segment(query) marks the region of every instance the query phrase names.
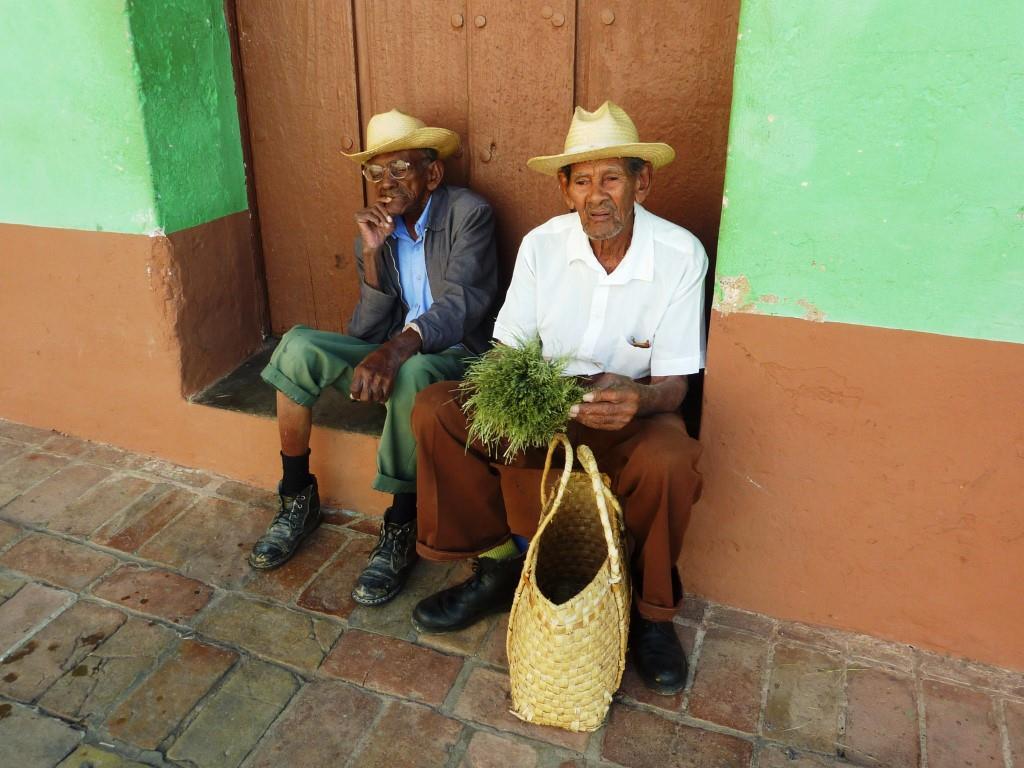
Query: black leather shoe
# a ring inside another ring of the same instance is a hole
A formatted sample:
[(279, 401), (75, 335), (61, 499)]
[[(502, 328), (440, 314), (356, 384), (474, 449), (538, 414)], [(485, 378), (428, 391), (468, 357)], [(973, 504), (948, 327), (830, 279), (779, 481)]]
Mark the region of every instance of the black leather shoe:
[(634, 661), (639, 675), (647, 687), (662, 695), (674, 695), (685, 688), (688, 667), (685, 655), (680, 643), (672, 622), (656, 622), (647, 620), (634, 613), (631, 621), (630, 638)]
[(391, 523), (385, 518), (381, 525), (378, 543), (370, 553), (367, 564), (358, 578), (356, 585), (352, 592), (352, 597), (358, 604), (370, 606), (382, 604), (392, 599), (402, 588), (418, 557), (416, 553), (416, 519), (403, 524)]
[(316, 480), (314, 476), (312, 483), (293, 496), (289, 496), (279, 493), (281, 505), (278, 512), (267, 531), (256, 543), (247, 560), (254, 569), (266, 570), (276, 568), (291, 558), (303, 540), (319, 526), (322, 518)]
[(473, 575), (462, 583), (444, 590), (422, 600), (413, 611), (412, 622), (418, 631), (425, 633), (444, 633), (462, 629), (493, 613), (509, 611), (523, 566), (523, 555), (512, 558), (503, 559), (479, 558), (473, 561)]

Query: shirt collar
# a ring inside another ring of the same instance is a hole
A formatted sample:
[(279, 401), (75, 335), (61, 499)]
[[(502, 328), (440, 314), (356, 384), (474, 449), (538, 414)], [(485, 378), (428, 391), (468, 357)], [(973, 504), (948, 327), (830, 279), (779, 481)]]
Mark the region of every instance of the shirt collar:
[[(428, 199), (424, 208), (414, 225), (414, 229), (416, 233), (416, 242), (422, 238), (426, 228), (431, 205), (433, 198), (433, 194)], [(406, 238), (412, 241), (412, 236), (409, 234), (403, 217), (399, 216), (396, 220), (395, 225), (395, 234)]]
[(648, 212), (638, 203), (634, 203), (634, 223), (631, 243), (622, 261), (610, 275), (606, 273), (594, 254), (578, 215), (574, 215), (575, 225), (571, 231), (567, 246), (569, 261), (581, 261), (605, 275), (609, 284), (624, 284), (634, 279), (643, 280), (650, 282), (654, 281), (654, 269), (653, 226)]

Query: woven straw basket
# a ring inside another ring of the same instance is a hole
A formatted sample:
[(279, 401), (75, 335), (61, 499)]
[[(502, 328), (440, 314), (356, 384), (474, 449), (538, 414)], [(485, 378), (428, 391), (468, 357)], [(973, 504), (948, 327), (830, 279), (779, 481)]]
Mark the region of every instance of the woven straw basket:
[[(620, 506), (600, 475), (593, 453), (585, 444), (578, 447), (578, 459), (585, 472), (573, 472), (573, 449), (566, 435), (556, 435), (549, 446), (541, 487), (542, 512), (538, 529), (529, 547), (511, 611), (507, 644), (511, 678), (512, 714), (527, 722), (556, 726), (575, 731), (594, 731), (602, 725), (623, 673), (628, 633), (630, 598), (628, 570), (622, 560), (623, 523)], [(566, 451), (565, 466), (553, 498), (546, 497), (547, 481), (553, 454), (560, 444)]]

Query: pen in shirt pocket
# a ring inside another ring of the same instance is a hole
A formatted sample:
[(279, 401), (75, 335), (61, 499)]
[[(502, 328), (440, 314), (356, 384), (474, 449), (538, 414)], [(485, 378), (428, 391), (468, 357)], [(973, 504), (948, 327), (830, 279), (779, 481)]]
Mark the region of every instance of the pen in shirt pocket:
[(643, 349), (647, 349), (651, 347), (651, 343), (649, 339), (639, 340), (634, 336), (627, 337), (629, 343), (632, 347)]

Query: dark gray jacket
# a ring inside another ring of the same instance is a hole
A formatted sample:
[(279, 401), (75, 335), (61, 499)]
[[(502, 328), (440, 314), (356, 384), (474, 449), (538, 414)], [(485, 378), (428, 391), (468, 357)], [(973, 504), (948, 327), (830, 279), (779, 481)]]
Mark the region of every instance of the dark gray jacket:
[[(430, 308), (415, 321), (422, 332), (422, 353), (438, 353), (461, 342), (473, 353), (480, 353), (488, 347), (493, 327), (493, 311), (497, 290), (497, 263), (492, 208), (482, 197), (465, 188), (443, 185), (432, 192), (430, 211), (426, 228), (424, 250), (428, 279), (433, 302)], [(393, 235), (383, 244), (383, 262), (385, 269), (380, 275), (381, 290), (373, 289), (365, 281), (362, 238), (356, 238), (355, 253), (360, 282), (360, 298), (347, 328), (348, 335), (370, 342), (381, 343), (402, 331), (408, 307), (402, 297), (397, 266), (397, 246)]]

